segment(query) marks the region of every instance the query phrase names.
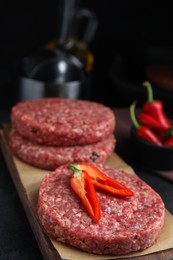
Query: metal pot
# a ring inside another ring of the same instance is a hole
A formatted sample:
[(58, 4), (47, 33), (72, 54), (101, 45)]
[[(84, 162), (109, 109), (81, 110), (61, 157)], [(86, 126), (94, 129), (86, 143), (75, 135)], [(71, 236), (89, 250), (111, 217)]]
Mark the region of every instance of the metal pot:
[(25, 58), (20, 67), (20, 72), (18, 78), (18, 93), (19, 101), (23, 101), (25, 100), (46, 97), (59, 97), (73, 99), (83, 99), (87, 98), (87, 91), (85, 81), (85, 75), (83, 71), (81, 62), (75, 57), (71, 55), (67, 55), (63, 52), (58, 50), (46, 50), (44, 49), (31, 56)]

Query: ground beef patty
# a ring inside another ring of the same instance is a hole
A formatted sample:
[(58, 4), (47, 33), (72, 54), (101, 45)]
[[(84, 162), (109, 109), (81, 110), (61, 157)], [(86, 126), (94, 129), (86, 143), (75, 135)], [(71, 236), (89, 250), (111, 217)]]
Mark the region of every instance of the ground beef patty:
[(80, 146), (63, 147), (53, 146), (47, 146), (35, 143), (30, 142), (25, 138), (20, 135), (16, 130), (12, 129), (9, 135), (9, 144), (14, 154), (25, 162), (43, 169), (55, 170), (57, 166), (68, 163), (87, 162), (100, 162), (104, 163), (107, 159), (113, 152), (115, 148), (115, 139), (113, 135), (111, 135), (98, 143)]
[(156, 242), (164, 223), (165, 208), (161, 198), (156, 192), (143, 181), (137, 177), (123, 171), (117, 170), (104, 165), (95, 165), (102, 170), (108, 175), (124, 184), (134, 192), (134, 196), (126, 198), (122, 198), (111, 195), (103, 191), (97, 191), (98, 198), (101, 206), (101, 218), (98, 224), (93, 222), (80, 200), (71, 188), (69, 182), (72, 172), (64, 166), (61, 166), (53, 173), (48, 174), (43, 180), (40, 188), (38, 200), (38, 216), (46, 232), (53, 238), (64, 243), (68, 243), (85, 251), (98, 254), (109, 254), (120, 255), (147, 248)]
[(12, 108), (11, 119), (13, 127), (23, 136), (34, 142), (43, 143), (49, 145), (53, 145), (66, 146), (88, 144), (97, 142), (102, 140), (109, 135), (112, 134), (115, 128), (115, 117), (111, 109), (101, 104), (88, 101), (63, 99), (59, 98), (44, 98), (18, 103)]

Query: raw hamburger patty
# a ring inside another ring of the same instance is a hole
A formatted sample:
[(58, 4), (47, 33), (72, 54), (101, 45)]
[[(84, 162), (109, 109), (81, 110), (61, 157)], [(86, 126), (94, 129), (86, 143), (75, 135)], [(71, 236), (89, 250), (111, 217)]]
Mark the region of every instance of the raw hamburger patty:
[(51, 146), (47, 146), (31, 142), (24, 138), (15, 130), (13, 128), (9, 135), (9, 143), (11, 148), (15, 155), (24, 161), (34, 166), (45, 169), (54, 170), (57, 166), (68, 163), (84, 162), (100, 162), (104, 163), (108, 157), (112, 154), (115, 148), (115, 139), (113, 135), (111, 135), (98, 143), (80, 146), (63, 147)]
[(34, 142), (42, 143), (50, 145), (68, 146), (94, 143), (102, 140), (109, 135), (112, 134), (115, 128), (115, 117), (111, 109), (101, 104), (89, 101), (73, 100), (54, 98), (44, 98), (18, 103), (12, 109), (12, 113), (11, 118), (13, 127), (23, 136)]
[(80, 200), (71, 188), (69, 182), (72, 172), (64, 166), (61, 166), (53, 173), (48, 174), (43, 180), (40, 188), (38, 200), (38, 216), (46, 232), (53, 238), (64, 243), (68, 243), (85, 251), (98, 254), (109, 254), (120, 255), (146, 248), (154, 244), (158, 237), (164, 223), (165, 208), (161, 198), (156, 192), (143, 181), (137, 177), (125, 172), (111, 168), (105, 165), (95, 165), (102, 170), (108, 175), (124, 184), (134, 192), (134, 196), (126, 198), (122, 198), (111, 195), (102, 191), (97, 191), (98, 198), (101, 206), (101, 219), (97, 225), (93, 222)]

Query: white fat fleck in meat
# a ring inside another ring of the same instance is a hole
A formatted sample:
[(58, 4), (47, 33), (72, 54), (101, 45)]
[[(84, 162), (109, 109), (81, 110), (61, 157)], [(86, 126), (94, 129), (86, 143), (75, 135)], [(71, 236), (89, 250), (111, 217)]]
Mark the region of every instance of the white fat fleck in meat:
[(109, 213), (110, 215), (112, 210), (111, 207), (107, 207), (106, 212), (107, 210), (108, 215)]

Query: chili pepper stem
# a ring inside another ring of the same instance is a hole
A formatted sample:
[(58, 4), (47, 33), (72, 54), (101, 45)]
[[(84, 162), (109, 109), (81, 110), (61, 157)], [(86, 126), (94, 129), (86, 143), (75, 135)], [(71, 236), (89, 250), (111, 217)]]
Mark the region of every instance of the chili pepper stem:
[(139, 129), (140, 127), (140, 125), (137, 120), (135, 114), (135, 110), (136, 102), (135, 102), (131, 104), (130, 109), (130, 114), (132, 122), (136, 129)]
[(154, 99), (153, 96), (153, 92), (151, 84), (147, 81), (144, 81), (142, 85), (147, 88), (148, 94), (148, 100), (147, 101), (148, 103), (152, 103)]
[(69, 169), (71, 169), (74, 173), (74, 175), (77, 175), (81, 173), (83, 171), (79, 169), (77, 164), (75, 165), (76, 164), (71, 164), (66, 167)]

